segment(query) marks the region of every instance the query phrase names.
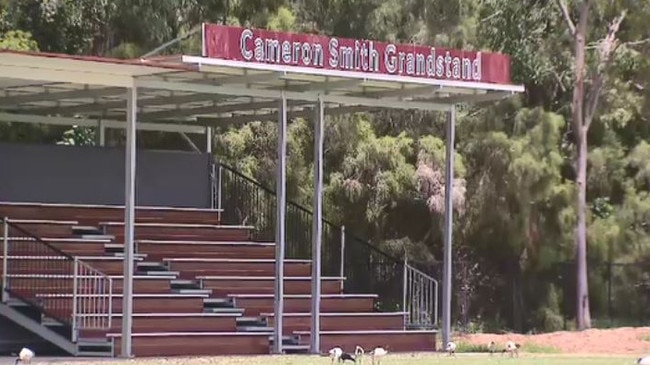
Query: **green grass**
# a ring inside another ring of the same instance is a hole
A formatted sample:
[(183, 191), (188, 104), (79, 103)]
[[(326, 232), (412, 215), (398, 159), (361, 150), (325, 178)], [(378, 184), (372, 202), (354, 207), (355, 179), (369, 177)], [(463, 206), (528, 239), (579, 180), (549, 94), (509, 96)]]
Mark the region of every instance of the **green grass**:
[(525, 343), (522, 347), (521, 351), (523, 352), (541, 354), (556, 354), (561, 352), (556, 348), (548, 345), (543, 345), (532, 343)]
[[(533, 343), (524, 343), (520, 351), (521, 352), (540, 354), (556, 354), (561, 352), (559, 350), (551, 346), (541, 345)], [(488, 351), (487, 345), (481, 345), (464, 342), (460, 341), (462, 342), (457, 342), (457, 353), (487, 353)]]
[[(574, 355), (544, 354), (521, 353), (520, 358), (513, 359), (497, 354), (490, 356), (486, 354), (459, 354), (455, 357), (449, 357), (444, 354), (390, 354), (381, 361), (381, 365), (434, 365), (441, 364), (470, 365), (499, 364), (536, 365), (616, 365), (635, 364), (636, 356), (601, 356), (581, 357)], [(247, 356), (236, 357), (169, 358), (159, 358), (124, 360), (116, 360), (108, 362), (98, 361), (83, 361), (67, 362), (68, 364), (81, 365), (157, 365), (161, 364), (168, 365), (283, 365), (330, 365), (329, 357), (317, 356)], [(370, 358), (365, 357), (360, 365), (371, 365)], [(352, 363), (348, 362), (345, 364), (352, 365)]]

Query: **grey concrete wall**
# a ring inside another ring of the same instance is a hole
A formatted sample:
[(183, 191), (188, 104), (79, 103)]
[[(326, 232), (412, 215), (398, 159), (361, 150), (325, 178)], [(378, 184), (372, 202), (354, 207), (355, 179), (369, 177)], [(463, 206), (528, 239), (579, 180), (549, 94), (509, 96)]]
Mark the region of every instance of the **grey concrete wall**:
[[(81, 147), (71, 146), (0, 144), (0, 201), (122, 205), (124, 201), (125, 151), (121, 148)], [(170, 151), (138, 150), (136, 166), (136, 205), (210, 208), (210, 155), (188, 152)]]

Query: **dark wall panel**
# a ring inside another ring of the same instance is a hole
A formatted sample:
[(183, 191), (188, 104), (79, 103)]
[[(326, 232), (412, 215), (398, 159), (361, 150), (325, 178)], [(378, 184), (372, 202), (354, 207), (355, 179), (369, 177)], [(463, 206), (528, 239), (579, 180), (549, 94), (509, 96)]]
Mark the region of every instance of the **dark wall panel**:
[[(68, 146), (0, 144), (0, 201), (122, 205), (124, 201), (125, 151), (120, 148), (81, 147)], [(136, 166), (136, 205), (208, 208), (210, 204), (210, 168), (211, 156), (207, 154), (173, 151), (138, 150)]]

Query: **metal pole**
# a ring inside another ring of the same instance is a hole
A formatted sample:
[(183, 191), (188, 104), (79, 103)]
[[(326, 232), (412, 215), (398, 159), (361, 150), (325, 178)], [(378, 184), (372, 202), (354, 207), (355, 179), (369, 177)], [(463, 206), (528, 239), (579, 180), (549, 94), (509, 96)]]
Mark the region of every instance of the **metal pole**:
[(219, 164), (218, 170), (217, 183), (218, 187), (217, 188), (217, 209), (221, 211), (222, 207), (222, 181), (223, 167)]
[(97, 140), (99, 146), (105, 146), (105, 126), (102, 120), (100, 119), (98, 122), (97, 132), (98, 140), (98, 142)]
[(77, 257), (75, 256), (73, 266), (74, 264), (73, 271), (73, 295), (72, 312), (73, 310), (72, 319), (72, 342), (77, 342), (78, 330), (78, 322), (77, 324), (78, 316), (78, 296), (79, 292), (78, 287), (78, 282), (77, 282), (79, 275), (79, 262)]
[(340, 256), (340, 289), (341, 295), (344, 291), (344, 284), (345, 280), (343, 280), (343, 279), (345, 275), (345, 240), (346, 242), (345, 235), (345, 225), (341, 226), (341, 242), (340, 251), (341, 249)]
[(279, 106), (277, 165), (277, 178), (276, 182), (277, 200), (276, 231), (275, 274), (275, 290), (274, 297), (275, 301), (274, 314), (274, 353), (279, 354), (283, 353), (282, 339), (283, 335), (284, 289), (284, 266), (285, 244), (286, 181), (286, 143), (287, 121), (286, 109), (287, 103), (285, 92), (282, 90)]
[(125, 219), (124, 246), (123, 289), (122, 322), (121, 357), (127, 358), (132, 356), (132, 337), (133, 291), (134, 257), (134, 236), (135, 202), (136, 146), (137, 99), (137, 91), (135, 87), (127, 88), (127, 115), (126, 138), (125, 185)]
[(443, 291), (442, 336), (443, 348), (449, 342), (451, 330), (451, 309), (452, 277), (452, 239), (453, 217), (453, 207), (452, 203), (453, 191), (454, 155), (455, 124), (456, 110), (454, 105), (450, 110), (447, 123), (446, 148), (445, 183), (445, 212), (444, 235), (444, 248)]
[(9, 229), (8, 218), (4, 216), (3, 221), (3, 260), (2, 283), (2, 289), (1, 298), (3, 303), (5, 303), (9, 300), (7, 291), (8, 283), (8, 266), (9, 244)]
[(403, 305), (402, 310), (408, 313), (406, 317), (405, 318), (404, 325), (404, 329), (406, 329), (407, 325), (410, 321), (410, 311), (411, 310), (407, 311), (407, 307), (408, 303), (407, 304), (408, 284), (408, 274), (407, 267), (408, 269), (407, 261), (407, 257), (405, 254), (403, 265), (403, 300)]
[(314, 193), (313, 206), (312, 253), (312, 278), (311, 289), (312, 293), (311, 308), (312, 312), (310, 337), (311, 341), (310, 351), (313, 355), (320, 353), (320, 312), (321, 290), (321, 270), (322, 222), (323, 168), (323, 146), (324, 124), (324, 103), (320, 96), (317, 103), (314, 133)]
[(212, 153), (212, 127), (208, 126), (206, 126), (206, 132), (205, 130), (206, 140), (206, 152), (208, 153)]

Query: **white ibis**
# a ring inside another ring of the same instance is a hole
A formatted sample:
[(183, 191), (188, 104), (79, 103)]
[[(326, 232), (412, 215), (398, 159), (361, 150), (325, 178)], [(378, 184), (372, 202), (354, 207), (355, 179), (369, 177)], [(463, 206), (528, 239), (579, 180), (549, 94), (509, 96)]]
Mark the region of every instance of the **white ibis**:
[(25, 347), (23, 348), (22, 348), (17, 357), (15, 360), (15, 365), (19, 363), (20, 362), (24, 363), (29, 364), (31, 363), (31, 359), (35, 356), (35, 353), (31, 350)]
[(445, 350), (448, 354), (450, 356), (455, 356), (455, 354), (457, 346), (455, 343), (450, 341), (451, 342), (448, 342), (445, 348)]
[(509, 342), (506, 342), (504, 350), (503, 349), (502, 354), (507, 353), (512, 357), (518, 357), (519, 355), (518, 350), (519, 352), (520, 344), (516, 343), (512, 341), (507, 341)]
[(377, 365), (379, 365), (381, 360), (388, 352), (387, 350), (381, 347), (375, 347), (370, 353), (373, 365), (375, 364), (375, 359), (377, 359)]
[(343, 354), (343, 350), (339, 347), (335, 347), (329, 350), (329, 356), (333, 365), (334, 361), (340, 361), (341, 355)]
[(641, 365), (650, 365), (650, 354), (649, 356), (645, 356), (637, 359), (637, 360), (636, 364)]
[(357, 345), (354, 352), (355, 358), (357, 360), (361, 363), (364, 355), (365, 355), (365, 351), (361, 346)]
[(341, 356), (340, 357), (340, 362), (345, 363), (345, 361), (349, 361), (348, 360), (353, 362), (356, 363), (356, 357), (349, 353), (343, 352)]
[(491, 356), (496, 350), (496, 345), (495, 341), (490, 341), (487, 346), (488, 350)]

